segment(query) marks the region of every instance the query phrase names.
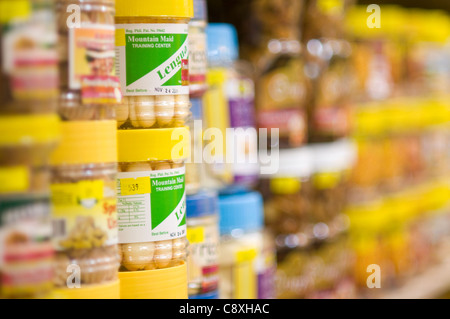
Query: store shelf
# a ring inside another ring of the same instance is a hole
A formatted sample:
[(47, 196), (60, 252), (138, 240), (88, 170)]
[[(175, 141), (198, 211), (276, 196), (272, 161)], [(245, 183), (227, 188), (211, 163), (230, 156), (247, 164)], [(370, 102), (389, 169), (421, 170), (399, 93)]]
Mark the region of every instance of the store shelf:
[(380, 299), (430, 299), (437, 298), (446, 293), (450, 288), (450, 257), (448, 257), (439, 264), (432, 267), (423, 273), (409, 280), (406, 284), (399, 288), (384, 294), (380, 296)]

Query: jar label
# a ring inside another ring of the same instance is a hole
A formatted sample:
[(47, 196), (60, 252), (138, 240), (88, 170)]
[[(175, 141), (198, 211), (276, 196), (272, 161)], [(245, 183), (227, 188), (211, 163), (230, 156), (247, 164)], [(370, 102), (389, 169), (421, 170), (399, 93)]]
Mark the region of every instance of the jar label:
[(248, 249), (244, 249), (237, 251), (235, 256), (236, 262), (234, 272), (234, 276), (235, 294), (234, 299), (257, 299), (257, 275), (255, 267), (255, 260), (258, 255), (258, 250), (254, 248), (250, 248)]
[(254, 85), (252, 79), (229, 79), (225, 86), (226, 94), (228, 99), (230, 118), (230, 127), (236, 128), (237, 127), (255, 127)]
[(118, 215), (119, 237), (119, 243), (131, 243), (146, 242), (168, 240), (186, 236), (185, 171), (185, 167), (163, 170), (135, 172), (124, 172), (118, 173), (117, 180)]
[(117, 221), (116, 200), (114, 194), (114, 182), (107, 182), (103, 180), (86, 180), (73, 183), (64, 183), (51, 185), (52, 212), (53, 232), (53, 241), (57, 250), (80, 249), (89, 249), (117, 244), (118, 240), (117, 227)]
[[(83, 22), (80, 28), (69, 28), (69, 89), (82, 90), (82, 97), (85, 101), (96, 98), (94, 102), (107, 97), (114, 99), (114, 93), (118, 86), (117, 82), (109, 80), (115, 75), (115, 30), (113, 25), (107, 25), (87, 23)], [(108, 88), (109, 92), (105, 92), (104, 88)]]
[(120, 79), (122, 94), (126, 96), (167, 95), (189, 95), (188, 44), (188, 24), (118, 24), (116, 28), (116, 57), (118, 62), (116, 72)]
[(44, 197), (31, 198), (11, 199), (2, 198), (0, 202), (0, 263), (1, 285), (0, 296), (4, 297), (13, 296), (31, 296), (48, 292), (52, 287), (52, 264), (53, 248), (51, 244), (51, 227), (49, 199)]
[(335, 106), (329, 106), (327, 107), (318, 105), (313, 115), (313, 128), (317, 133), (315, 134), (330, 134), (334, 136), (342, 137), (347, 135), (350, 130), (350, 112), (349, 108), (343, 105)]
[(210, 292), (216, 290), (218, 287), (218, 255), (219, 233), (217, 224), (212, 223), (204, 226), (188, 227), (187, 230), (187, 238), (189, 242), (188, 267), (188, 275), (190, 286), (192, 285), (196, 291), (196, 294), (200, 294)]
[(199, 27), (191, 25), (189, 27), (189, 80), (191, 84), (206, 84), (207, 62), (206, 42), (207, 43), (204, 27)]
[[(38, 10), (23, 5), (23, 1), (7, 1), (6, 7), (3, 7), (0, 16), (6, 19), (5, 23), (2, 27), (3, 34), (2, 35), (2, 72), (9, 76), (9, 81), (2, 80), (1, 87), (8, 85), (13, 99), (19, 101), (30, 101), (54, 99), (58, 97), (58, 56), (56, 48), (56, 42), (57, 36), (54, 21), (55, 18), (51, 7), (45, 7)], [(14, 14), (23, 13), (24, 8), (28, 10), (24, 20), (24, 16), (19, 19), (15, 19)], [(15, 5), (22, 9), (15, 11)], [(8, 6), (11, 9), (8, 15)]]

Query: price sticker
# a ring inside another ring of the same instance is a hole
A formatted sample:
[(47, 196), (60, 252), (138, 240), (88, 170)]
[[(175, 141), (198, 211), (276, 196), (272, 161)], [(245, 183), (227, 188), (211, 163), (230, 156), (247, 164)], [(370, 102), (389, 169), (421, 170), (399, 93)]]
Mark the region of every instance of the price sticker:
[(204, 227), (193, 227), (187, 229), (187, 238), (190, 244), (193, 244), (200, 243), (204, 242), (205, 233), (204, 231)]
[(121, 191), (121, 195), (123, 196), (138, 195), (147, 194), (151, 193), (150, 180), (150, 176), (145, 176), (147, 177), (127, 178), (120, 179)]

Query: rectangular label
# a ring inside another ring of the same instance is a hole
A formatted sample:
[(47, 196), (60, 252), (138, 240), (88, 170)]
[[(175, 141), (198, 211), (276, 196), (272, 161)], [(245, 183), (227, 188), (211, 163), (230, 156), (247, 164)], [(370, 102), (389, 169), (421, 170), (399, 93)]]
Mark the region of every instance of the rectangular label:
[(151, 193), (150, 183), (150, 179), (149, 175), (144, 177), (130, 178), (126, 178), (120, 179), (121, 187), (121, 195), (124, 196), (143, 194), (147, 194)]
[(120, 79), (122, 94), (126, 96), (161, 95), (189, 94), (188, 63), (189, 52), (188, 47), (188, 24), (121, 24), (116, 26), (117, 37), (124, 37), (116, 40), (116, 58), (118, 62), (116, 72)]

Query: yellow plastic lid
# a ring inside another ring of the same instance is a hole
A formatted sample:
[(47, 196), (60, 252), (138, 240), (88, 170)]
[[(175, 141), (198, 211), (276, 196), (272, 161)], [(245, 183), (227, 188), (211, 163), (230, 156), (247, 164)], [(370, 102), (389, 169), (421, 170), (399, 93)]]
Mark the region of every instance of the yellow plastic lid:
[(118, 279), (117, 281), (96, 285), (84, 285), (80, 288), (72, 288), (56, 289), (52, 294), (51, 299), (120, 299), (120, 284)]
[(156, 17), (169, 17), (188, 18), (192, 18), (194, 14), (193, 9), (193, 0), (133, 0), (133, 4), (131, 6), (129, 0), (116, 0), (116, 17), (143, 17), (147, 16)]
[(119, 272), (120, 286), (120, 295), (121, 299), (188, 299), (187, 265), (184, 263), (179, 266), (163, 269), (142, 271), (124, 272)]
[(180, 127), (178, 128), (154, 129), (120, 130), (117, 133), (118, 139), (118, 162), (124, 162), (156, 161), (161, 160), (180, 160), (190, 158), (190, 130), (186, 127)]
[(0, 117), (0, 146), (21, 145), (25, 145), (43, 143), (49, 143), (56, 142), (60, 137), (60, 120), (58, 116), (53, 114), (49, 115), (8, 115)]
[(11, 20), (16, 18), (20, 18), (24, 19), (29, 17), (32, 9), (31, 0), (0, 0), (0, 23), (7, 23)]
[(97, 163), (113, 163), (117, 162), (117, 141), (116, 120), (107, 120), (103, 121), (83, 121), (61, 122), (62, 139), (56, 150), (52, 153), (51, 160), (51, 165), (61, 165), (66, 164), (71, 165)]
[(287, 177), (278, 177), (270, 180), (270, 190), (275, 194), (294, 194), (298, 192), (301, 188), (301, 181), (295, 178)]

